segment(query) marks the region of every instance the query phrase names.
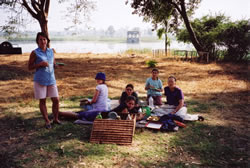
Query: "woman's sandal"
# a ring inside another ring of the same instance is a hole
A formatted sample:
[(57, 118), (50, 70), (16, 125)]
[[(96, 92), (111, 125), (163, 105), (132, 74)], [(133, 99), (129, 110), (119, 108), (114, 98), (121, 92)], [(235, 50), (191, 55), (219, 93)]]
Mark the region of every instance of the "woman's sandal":
[(52, 127), (50, 123), (48, 124), (46, 124), (45, 127), (47, 129), (51, 129)]

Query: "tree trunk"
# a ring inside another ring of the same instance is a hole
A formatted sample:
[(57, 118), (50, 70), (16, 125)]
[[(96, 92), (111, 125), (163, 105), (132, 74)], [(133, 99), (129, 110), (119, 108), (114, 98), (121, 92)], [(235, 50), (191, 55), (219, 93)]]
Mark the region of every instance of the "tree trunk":
[[(22, 6), (24, 6), (31, 15), (34, 18), (38, 21), (40, 25), (41, 31), (45, 33), (49, 39), (48, 26), (48, 17), (50, 2), (50, 0), (41, 0), (37, 1), (33, 0), (29, 3), (31, 3), (31, 6), (28, 4), (26, 0), (22, 0)], [(48, 47), (50, 47), (50, 43), (48, 43)]]
[(165, 19), (164, 23), (165, 27), (165, 34), (164, 32), (165, 36), (165, 56), (167, 56), (168, 42), (168, 34), (167, 36), (168, 28), (168, 23)]
[(168, 42), (168, 38), (167, 31), (168, 33), (167, 26), (169, 25), (165, 24), (165, 56), (167, 56)]
[[(46, 20), (39, 20), (40, 28), (41, 28), (41, 32), (45, 33), (49, 39), (48, 25), (48, 21)], [(50, 44), (48, 41), (48, 48), (50, 48)]]
[(199, 42), (192, 28), (187, 15), (185, 6), (185, 2), (183, 0), (181, 3), (181, 11), (180, 13), (184, 21), (186, 28), (189, 33), (191, 41), (197, 51), (197, 52), (204, 51), (202, 46)]
[(167, 56), (168, 44), (168, 39), (167, 32), (165, 32), (165, 56)]

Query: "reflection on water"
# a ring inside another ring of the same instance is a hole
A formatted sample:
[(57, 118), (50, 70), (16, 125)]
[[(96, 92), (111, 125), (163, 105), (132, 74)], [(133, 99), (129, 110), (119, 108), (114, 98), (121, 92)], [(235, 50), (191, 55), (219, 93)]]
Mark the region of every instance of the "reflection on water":
[[(138, 44), (117, 43), (109, 42), (103, 42), (83, 41), (52, 41), (51, 43), (51, 47), (55, 49), (57, 53), (89, 53), (87, 52), (96, 53), (120, 53), (125, 51), (129, 49), (146, 49), (144, 48), (153, 49), (164, 49), (164, 42), (142, 42)], [(29, 42), (12, 42), (20, 47), (22, 47), (22, 51), (23, 53), (30, 52), (36, 48), (37, 48), (37, 44), (34, 42), (35, 43)], [(193, 46), (182, 43), (172, 42), (171, 44), (171, 48), (173, 49), (192, 50)]]

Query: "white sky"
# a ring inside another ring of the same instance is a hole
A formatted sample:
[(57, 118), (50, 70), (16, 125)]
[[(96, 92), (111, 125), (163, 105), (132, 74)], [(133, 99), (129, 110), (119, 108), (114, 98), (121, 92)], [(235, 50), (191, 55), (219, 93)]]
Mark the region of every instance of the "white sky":
[[(151, 28), (151, 24), (142, 22), (142, 18), (137, 15), (132, 15), (133, 10), (129, 5), (125, 5), (125, 0), (95, 0), (97, 8), (96, 11), (93, 11), (91, 17), (91, 21), (86, 24), (92, 28), (101, 29), (107, 29), (108, 26), (113, 25), (117, 29), (122, 27), (135, 28), (133, 27), (147, 28)], [(202, 0), (200, 7), (196, 11), (194, 17), (200, 17), (207, 14), (212, 14), (220, 12), (225, 14), (226, 16), (230, 16), (232, 20), (246, 19), (250, 19), (250, 0)], [(49, 30), (58, 31), (63, 31), (65, 27), (69, 24), (64, 20), (64, 13), (65, 5), (58, 5), (57, 0), (52, 0), (50, 9), (49, 18)], [(39, 26), (36, 20), (28, 25), (29, 29), (35, 30), (33, 29), (39, 30)], [(0, 24), (2, 25), (4, 22), (4, 17), (0, 17)], [(1, 15), (3, 16), (3, 11), (1, 11)], [(85, 26), (83, 24), (83, 29)]]

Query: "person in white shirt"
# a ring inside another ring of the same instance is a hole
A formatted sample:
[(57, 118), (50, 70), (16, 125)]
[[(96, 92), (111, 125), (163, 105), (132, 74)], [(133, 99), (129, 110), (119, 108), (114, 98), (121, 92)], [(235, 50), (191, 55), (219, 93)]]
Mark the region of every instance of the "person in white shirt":
[(106, 84), (105, 85), (106, 77), (105, 73), (101, 72), (100, 72), (96, 74), (96, 78), (95, 79), (97, 83), (96, 90), (92, 100), (87, 102), (87, 105), (91, 105), (91, 106), (90, 110), (84, 111), (78, 112), (80, 113), (70, 112), (59, 112), (59, 116), (62, 116), (68, 118), (80, 119), (82, 120), (93, 121), (100, 112), (104, 112), (108, 111), (108, 103), (107, 105), (108, 99), (108, 88)]

